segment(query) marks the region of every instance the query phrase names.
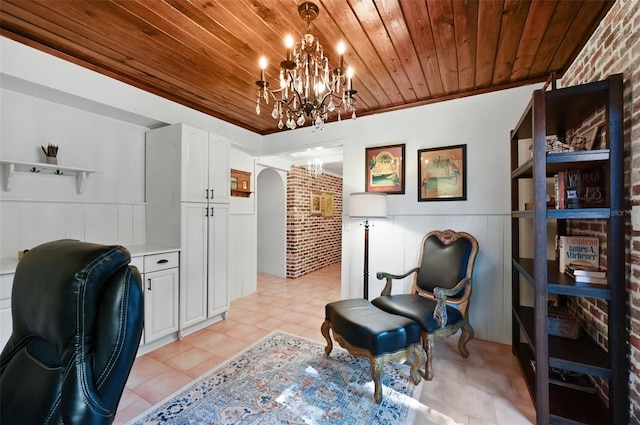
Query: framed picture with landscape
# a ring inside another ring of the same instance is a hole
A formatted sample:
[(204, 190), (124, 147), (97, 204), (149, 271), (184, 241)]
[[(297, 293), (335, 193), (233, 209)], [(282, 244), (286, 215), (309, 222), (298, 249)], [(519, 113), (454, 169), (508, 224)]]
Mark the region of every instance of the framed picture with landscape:
[(462, 145), (458, 145), (418, 150), (418, 201), (442, 201), (465, 200), (467, 196), (466, 179), (466, 144)]
[(405, 146), (404, 144), (365, 148), (365, 171), (366, 177), (365, 188), (366, 192), (381, 192), (389, 194), (405, 194), (405, 166), (404, 162)]

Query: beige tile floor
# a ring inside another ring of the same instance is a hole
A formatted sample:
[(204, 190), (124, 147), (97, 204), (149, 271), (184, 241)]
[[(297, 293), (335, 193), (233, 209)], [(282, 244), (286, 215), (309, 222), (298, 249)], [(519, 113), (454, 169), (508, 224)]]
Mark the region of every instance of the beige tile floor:
[[(280, 330), (326, 343), (320, 332), (320, 327), (324, 319), (324, 304), (340, 299), (340, 264), (336, 264), (297, 279), (281, 279), (266, 275), (258, 275), (258, 292), (232, 302), (228, 318), (136, 359), (117, 412), (115, 424), (125, 423), (274, 330)], [(509, 346), (475, 339), (469, 343), (470, 357), (464, 360), (457, 352), (457, 335), (445, 340), (437, 341), (434, 362), (434, 379), (430, 382), (424, 382), (419, 400), (421, 405), (414, 424), (486, 425), (491, 424), (514, 425), (535, 423), (535, 412), (521, 374)]]

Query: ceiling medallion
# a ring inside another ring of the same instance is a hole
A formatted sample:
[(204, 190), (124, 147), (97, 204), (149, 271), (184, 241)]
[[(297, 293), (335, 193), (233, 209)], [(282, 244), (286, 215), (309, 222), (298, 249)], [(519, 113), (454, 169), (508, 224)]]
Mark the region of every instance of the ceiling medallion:
[(319, 41), (310, 32), (310, 24), (319, 14), (319, 7), (311, 2), (304, 2), (298, 6), (298, 13), (306, 23), (306, 32), (299, 43), (294, 45), (293, 39), (290, 35), (285, 38), (286, 59), (280, 62), (280, 87), (275, 90), (269, 89), (269, 84), (265, 79), (266, 58), (262, 57), (260, 61), (261, 75), (257, 85), (256, 113), (260, 115), (262, 98), (267, 106), (271, 97), (275, 103), (271, 116), (278, 121), (278, 128), (282, 129), (285, 125), (288, 129), (304, 126), (307, 116), (311, 119), (314, 129), (323, 129), (329, 114), (336, 112), (339, 122), (343, 111), (351, 114), (352, 119), (356, 119), (356, 101), (352, 83), (353, 71), (351, 67), (345, 69), (343, 58), (345, 47), (343, 42), (338, 43), (339, 66), (333, 69), (329, 67), (328, 58), (324, 56), (323, 49)]

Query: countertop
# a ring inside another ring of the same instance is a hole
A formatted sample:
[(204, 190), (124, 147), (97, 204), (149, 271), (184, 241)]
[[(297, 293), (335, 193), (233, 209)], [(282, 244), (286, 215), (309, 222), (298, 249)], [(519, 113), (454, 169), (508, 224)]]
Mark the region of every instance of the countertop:
[[(129, 250), (132, 257), (161, 253), (180, 251), (179, 248), (150, 244), (142, 244), (138, 245), (123, 245)], [(9, 274), (14, 273), (18, 263), (18, 257), (14, 258), (0, 258), (0, 274)]]

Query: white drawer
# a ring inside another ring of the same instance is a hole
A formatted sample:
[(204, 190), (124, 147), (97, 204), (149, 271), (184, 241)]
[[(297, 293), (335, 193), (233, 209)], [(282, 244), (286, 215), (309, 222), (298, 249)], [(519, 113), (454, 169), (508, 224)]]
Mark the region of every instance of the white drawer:
[(144, 273), (144, 257), (142, 256), (134, 256), (136, 257), (131, 257), (130, 265), (132, 265), (138, 268), (138, 270), (141, 274)]
[(144, 256), (144, 273), (147, 273), (160, 270), (177, 267), (179, 266), (179, 257), (178, 252), (169, 252), (165, 253)]
[(11, 300), (12, 287), (13, 281), (15, 274), (11, 273), (9, 274), (4, 274), (0, 275), (0, 300)]

